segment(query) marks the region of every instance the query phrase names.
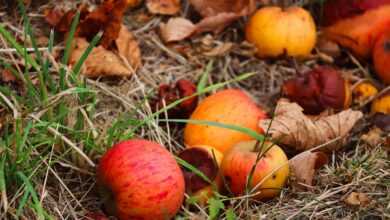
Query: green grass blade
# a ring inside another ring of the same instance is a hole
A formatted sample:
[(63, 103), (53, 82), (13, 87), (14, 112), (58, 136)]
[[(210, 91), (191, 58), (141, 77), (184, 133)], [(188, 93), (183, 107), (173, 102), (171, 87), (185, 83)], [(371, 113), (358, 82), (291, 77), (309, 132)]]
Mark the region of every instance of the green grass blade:
[(223, 128), (240, 132), (246, 134), (259, 141), (264, 141), (266, 137), (253, 130), (248, 128), (242, 127), (236, 125), (230, 124), (226, 124), (212, 121), (200, 120), (180, 119), (163, 119), (160, 121), (172, 122), (181, 123), (185, 123), (201, 125), (205, 125)]
[(92, 52), (93, 48), (97, 45), (101, 38), (103, 34), (102, 32), (99, 32), (92, 40), (89, 45), (73, 68), (73, 75), (75, 80), (76, 78), (79, 74), (83, 64), (88, 57), (91, 52)]
[(208, 64), (198, 83), (197, 88), (197, 92), (201, 92), (206, 88), (209, 75), (212, 69), (214, 61), (212, 59)]
[(29, 55), (27, 53), (25, 56), (25, 50), (23, 46), (18, 43), (17, 42), (15, 38), (8, 32), (2, 24), (0, 24), (0, 33), (4, 38), (12, 47), (16, 49), (16, 50), (20, 56), (25, 57), (27, 63), (31, 65), (36, 71), (40, 71), (40, 67), (38, 63)]
[(36, 192), (29, 179), (21, 172), (17, 172), (17, 176), (24, 182), (26, 190), (27, 191), (30, 193), (33, 201), (35, 210), (37, 213), (39, 219), (44, 219), (45, 213), (44, 215), (44, 211), (39, 200)]
[(176, 156), (175, 157), (175, 158), (179, 165), (180, 165), (189, 170), (195, 174), (200, 177), (205, 181), (211, 184), (213, 184), (211, 180), (202, 172), (198, 169), (190, 164), (184, 160)]

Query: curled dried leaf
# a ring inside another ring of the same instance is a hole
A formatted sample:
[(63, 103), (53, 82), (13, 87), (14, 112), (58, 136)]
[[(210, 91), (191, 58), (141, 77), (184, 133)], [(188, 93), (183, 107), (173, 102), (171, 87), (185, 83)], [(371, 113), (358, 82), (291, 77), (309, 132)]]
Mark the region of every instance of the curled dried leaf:
[(150, 12), (154, 14), (174, 15), (175, 14), (179, 12), (180, 10), (181, 5), (180, 4), (180, 0), (147, 0), (146, 3), (146, 5), (149, 11)]
[(326, 154), (322, 152), (312, 152), (308, 151), (300, 154), (291, 159), (289, 162), (290, 167), (295, 178), (295, 182), (296, 182), (298, 187), (300, 188), (307, 186), (312, 186), (315, 173), (315, 171), (322, 167), (324, 165), (328, 163), (328, 158)]
[(165, 42), (171, 42), (180, 41), (185, 39), (189, 37), (195, 32), (196, 26), (190, 21), (184, 18), (179, 17), (177, 18), (172, 18), (166, 23), (162, 23), (160, 26), (160, 30), (161, 36)]
[(285, 99), (279, 100), (275, 111), (275, 116), (273, 120), (269, 119), (260, 121), (260, 127), (265, 130), (269, 129), (269, 133), (274, 140), (278, 140), (283, 144), (300, 151), (308, 150), (323, 144), (327, 144), (320, 150), (327, 151), (337, 150), (344, 146), (351, 129), (353, 128), (357, 121), (363, 117), (362, 112), (349, 109), (334, 115), (324, 116), (314, 119), (304, 115), (302, 107), (295, 103), (292, 103)]
[[(170, 85), (164, 84), (159, 87), (158, 95), (157, 99), (154, 104), (154, 110), (156, 111), (162, 108), (167, 105), (171, 104), (176, 101), (183, 98), (191, 96), (196, 92), (196, 86), (191, 82), (187, 80), (178, 80), (174, 86)], [(168, 115), (173, 118), (185, 118), (189, 117), (196, 107), (198, 102), (198, 97), (196, 96), (186, 100), (182, 102), (174, 108), (168, 110)]]
[(364, 193), (351, 192), (345, 199), (344, 202), (349, 205), (354, 206), (367, 206), (370, 202), (370, 198)]
[(373, 101), (372, 105), (371, 110), (373, 113), (377, 113), (390, 114), (390, 92), (387, 92), (379, 97)]
[(354, 102), (361, 104), (369, 100), (378, 94), (378, 89), (372, 83), (368, 82), (361, 82), (363, 83), (359, 83), (352, 91)]
[[(133, 35), (129, 32), (125, 26), (122, 27), (119, 33), (119, 37), (115, 40), (115, 44), (117, 51), (108, 50), (101, 46), (95, 47), (90, 54), (83, 65), (83, 72), (87, 77), (116, 76), (130, 76), (141, 64), (141, 53), (137, 42)], [(73, 43), (74, 47), (70, 55), (69, 64), (74, 65), (78, 62), (89, 44), (85, 38), (75, 38)]]
[(256, 1), (254, 0), (216, 0), (212, 1), (204, 0), (190, 0), (191, 5), (195, 8), (195, 10), (199, 12), (203, 17), (211, 17), (221, 13), (229, 13), (229, 12), (237, 14), (242, 16), (247, 15), (253, 12), (256, 8)]

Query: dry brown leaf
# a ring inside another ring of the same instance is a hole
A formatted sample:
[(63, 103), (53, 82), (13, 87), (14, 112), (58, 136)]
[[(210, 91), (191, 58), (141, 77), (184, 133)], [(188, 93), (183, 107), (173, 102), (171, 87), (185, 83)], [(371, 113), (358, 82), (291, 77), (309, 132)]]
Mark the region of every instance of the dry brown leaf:
[(206, 52), (203, 52), (204, 55), (210, 57), (224, 56), (225, 55), (230, 51), (231, 51), (234, 45), (234, 44), (230, 42), (225, 42), (227, 43), (223, 43)]
[(212, 0), (214, 1), (206, 0), (190, 0), (191, 5), (195, 8), (195, 10), (199, 12), (203, 17), (212, 17), (218, 14), (223, 13), (231, 12), (242, 16), (247, 15), (253, 12), (256, 8), (256, 1), (254, 0)]
[(221, 32), (222, 30), (233, 22), (241, 17), (241, 16), (235, 13), (228, 12), (220, 13), (216, 15), (211, 17), (207, 17), (201, 20), (200, 22), (196, 24), (196, 33), (212, 32), (217, 33)]
[(179, 17), (175, 18), (171, 18), (167, 23), (161, 23), (160, 28), (161, 36), (165, 42), (173, 42), (180, 41), (186, 39), (190, 37), (196, 33), (198, 34), (206, 32), (213, 32), (217, 33), (221, 31), (228, 25), (232, 22), (241, 17), (234, 13), (222, 13), (215, 16), (205, 18), (195, 25), (189, 20), (184, 18)]
[[(141, 53), (137, 41), (124, 25), (119, 32), (119, 37), (115, 41), (115, 45), (118, 49), (118, 52), (111, 51), (106, 49), (102, 46), (98, 46), (94, 48), (86, 60), (83, 67), (83, 73), (88, 77), (120, 76), (130, 76), (141, 64)], [(70, 56), (69, 64), (74, 65), (81, 57), (89, 44), (85, 38), (74, 38), (74, 48)]]
[(256, 8), (256, 0), (216, 0), (212, 1), (200, 0), (190, 0), (190, 2), (194, 7), (204, 18), (198, 23), (194, 25), (192, 22), (184, 18), (171, 18), (168, 23), (160, 25), (160, 29), (162, 37), (165, 42), (173, 42), (183, 40), (190, 37), (194, 34), (198, 34), (206, 32), (210, 32), (219, 33), (227, 26), (241, 17), (252, 13)]
[(313, 119), (303, 114), (303, 108), (298, 105), (299, 104), (289, 102), (286, 98), (279, 100), (275, 111), (275, 115), (274, 119), (262, 120), (260, 123), (260, 127), (266, 130), (270, 127), (269, 132), (274, 140), (277, 140), (281, 143), (300, 151), (308, 150), (323, 144), (328, 144), (320, 150), (329, 151), (336, 150), (342, 147), (345, 143), (349, 133), (357, 121), (363, 117), (363, 113), (359, 111), (355, 111), (350, 109), (343, 111), (337, 114)]
[(345, 198), (344, 202), (349, 205), (354, 206), (366, 206), (370, 203), (370, 199), (365, 193), (361, 193), (353, 192), (346, 197), (348, 198)]
[(184, 18), (179, 17), (177, 18), (171, 18), (166, 24), (164, 23), (161, 24), (160, 27), (161, 36), (165, 42), (171, 42), (180, 41), (185, 39), (189, 37), (194, 33), (195, 29), (195, 25), (190, 21)]
[(324, 165), (328, 163), (328, 158), (326, 154), (322, 152), (312, 152), (308, 151), (300, 154), (290, 160), (289, 163), (292, 172), (295, 178), (298, 187), (301, 188), (305, 186), (312, 186), (313, 184), (313, 180), (315, 173), (316, 170), (320, 168)]
[(149, 11), (150, 12), (154, 14), (174, 15), (175, 14), (179, 12), (181, 7), (180, 0), (147, 0), (146, 3), (146, 5)]
[(377, 128), (373, 128), (367, 133), (361, 136), (361, 140), (368, 144), (369, 145), (373, 147), (379, 146), (380, 144), (385, 143), (385, 140), (384, 133), (381, 129)]
[(0, 81), (7, 82), (12, 82), (16, 81), (16, 78), (10, 70), (6, 69), (5, 69), (1, 71)]

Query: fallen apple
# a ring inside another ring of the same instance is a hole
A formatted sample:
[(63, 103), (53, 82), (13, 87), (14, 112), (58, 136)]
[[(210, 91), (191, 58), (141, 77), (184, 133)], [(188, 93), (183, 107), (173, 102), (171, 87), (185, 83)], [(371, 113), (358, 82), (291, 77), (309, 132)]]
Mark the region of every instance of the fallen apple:
[(202, 145), (200, 146), (193, 146), (186, 149), (179, 154), (179, 157), (191, 165), (207, 177), (210, 182), (208, 182), (194, 171), (189, 169), (185, 167), (182, 168), (184, 175), (186, 188), (186, 192), (190, 195), (195, 198), (200, 205), (206, 205), (209, 198), (210, 198), (214, 195), (214, 191), (219, 189), (220, 180), (218, 175), (219, 169), (223, 156), (223, 154), (216, 149), (209, 146)]
[[(247, 94), (240, 90), (232, 89), (228, 89), (216, 93), (203, 100), (197, 107), (189, 119), (194, 120), (202, 120), (216, 122), (223, 124), (228, 124), (248, 128), (258, 132), (264, 132), (258, 126), (259, 120), (266, 118), (266, 115)], [(184, 141), (187, 146), (207, 145), (212, 146), (223, 153), (225, 152), (238, 142), (252, 140), (252, 137), (244, 133), (225, 128), (220, 127), (187, 123), (184, 133)]]
[(371, 108), (373, 113), (377, 113), (390, 114), (390, 92), (387, 92), (379, 97), (373, 101), (372, 106)]
[(297, 77), (286, 81), (284, 84), (282, 89), (285, 96), (292, 101), (298, 103), (303, 108), (305, 113), (310, 114), (318, 114), (329, 108), (332, 109), (341, 110), (350, 106), (351, 100), (351, 96), (350, 85), (348, 81), (344, 79), (339, 71), (329, 66), (320, 66)]
[(298, 7), (292, 7), (285, 9), (278, 7), (263, 7), (256, 12), (250, 19), (246, 27), (246, 40), (255, 45), (257, 49), (257, 55), (261, 58), (274, 58), (284, 55), (294, 57), (308, 57), (316, 44), (316, 27), (313, 19), (309, 12), (302, 8)]
[(183, 175), (173, 156), (163, 147), (156, 143), (145, 140), (133, 139), (117, 144), (107, 151), (101, 160), (97, 172), (98, 183), (105, 205), (106, 211), (122, 220), (135, 219), (170, 219), (178, 212), (183, 200), (185, 188)]
[(382, 79), (385, 84), (390, 84), (390, 29), (389, 27), (388, 31), (383, 33), (379, 38), (375, 44), (373, 51), (373, 59), (376, 72), (378, 76)]
[[(226, 185), (228, 185), (232, 193), (237, 196), (243, 195), (247, 192), (246, 189), (254, 189), (255, 193), (254, 198), (258, 200), (272, 198), (278, 195), (281, 190), (284, 186), (288, 177), (289, 173), (288, 159), (283, 150), (279, 147), (271, 143), (266, 143), (262, 144), (256, 141), (240, 142), (226, 153), (221, 165), (221, 174)], [(249, 177), (252, 173), (251, 184), (247, 184)], [(256, 162), (259, 154), (263, 154), (262, 155), (256, 164)]]

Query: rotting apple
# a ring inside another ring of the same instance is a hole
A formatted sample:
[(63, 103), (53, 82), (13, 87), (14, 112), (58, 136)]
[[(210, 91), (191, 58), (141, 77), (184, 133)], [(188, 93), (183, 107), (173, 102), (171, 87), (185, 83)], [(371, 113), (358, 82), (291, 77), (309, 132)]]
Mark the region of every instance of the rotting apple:
[[(254, 198), (259, 200), (272, 198), (279, 194), (279, 193), (285, 184), (289, 174), (289, 170), (288, 159), (283, 150), (278, 146), (268, 142), (263, 143), (255, 141), (240, 142), (226, 153), (222, 162), (220, 171), (224, 181), (234, 195), (239, 196), (245, 194), (247, 189), (253, 189), (255, 193)], [(247, 184), (249, 177), (253, 172), (250, 184)], [(259, 154), (262, 154), (257, 164), (256, 163)]]
[[(258, 126), (259, 120), (266, 118), (266, 115), (246, 93), (241, 90), (233, 89), (226, 89), (218, 92), (204, 99), (197, 107), (189, 119), (194, 120), (200, 120), (216, 122), (223, 124), (230, 124), (251, 129), (260, 133), (264, 131)], [(205, 145), (212, 146), (223, 153), (230, 149), (235, 144), (241, 141), (253, 140), (252, 137), (244, 133), (225, 128), (220, 127), (187, 123), (184, 133), (184, 141), (187, 146)]]
[(390, 84), (390, 27), (387, 32), (385, 32), (380, 36), (375, 44), (373, 51), (373, 59), (376, 72), (378, 76), (382, 79), (385, 84)]
[(294, 57), (306, 57), (310, 55), (316, 43), (316, 27), (313, 19), (309, 12), (302, 8), (298, 7), (292, 7), (284, 9), (277, 7), (263, 7), (256, 12), (250, 19), (246, 27), (246, 40), (255, 45), (257, 49), (257, 55), (261, 58), (275, 58), (284, 55)]
[(348, 81), (344, 79), (339, 71), (329, 66), (320, 66), (293, 79), (287, 80), (284, 84), (282, 89), (285, 96), (292, 101), (298, 103), (304, 110), (308, 114), (318, 114), (329, 108), (339, 110), (350, 107), (351, 101), (351, 96), (350, 85)]
[(221, 163), (223, 158), (223, 154), (216, 149), (212, 147), (203, 145), (197, 146), (192, 146), (186, 149), (179, 154), (179, 157), (194, 167), (199, 171), (203, 173), (211, 182), (208, 182), (203, 178), (193, 171), (185, 167), (182, 168), (184, 174), (186, 189), (187, 193), (194, 197), (201, 206), (206, 205), (209, 198), (213, 197), (215, 190), (219, 189), (219, 185), (221, 182), (218, 175), (219, 169)]
[(170, 152), (160, 145), (150, 141), (139, 139), (134, 139), (118, 143), (105, 153), (100, 162), (97, 172), (98, 183), (105, 205), (106, 211), (122, 220), (134, 219), (170, 219), (178, 212), (183, 200), (185, 188), (184, 178), (179, 166)]

